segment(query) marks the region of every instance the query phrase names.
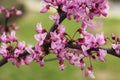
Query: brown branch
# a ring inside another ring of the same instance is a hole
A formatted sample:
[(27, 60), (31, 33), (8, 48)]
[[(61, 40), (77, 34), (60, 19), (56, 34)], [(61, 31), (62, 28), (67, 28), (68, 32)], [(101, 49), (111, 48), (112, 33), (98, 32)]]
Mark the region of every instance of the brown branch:
[[(95, 48), (92, 48), (88, 50), (88, 52), (95, 51), (99, 51), (99, 49), (102, 49), (107, 51), (107, 53), (116, 57), (119, 57), (120, 59), (120, 55), (117, 55), (114, 49), (110, 48), (104, 48), (99, 47)], [(67, 44), (66, 47), (74, 49), (81, 49), (81, 46), (80, 46), (73, 44)]]
[(8, 62), (8, 59), (6, 58), (4, 58), (0, 60), (0, 67), (1, 67)]
[[(117, 55), (115, 51), (116, 50), (114, 50), (111, 48), (104, 48), (98, 47), (96, 48), (92, 48), (88, 50), (88, 52), (95, 51), (99, 51), (99, 49), (102, 49), (107, 51), (107, 53), (116, 57), (120, 58), (120, 55)], [(69, 43), (71, 44), (67, 43), (69, 44), (66, 44), (66, 47), (74, 49), (81, 49), (81, 46), (80, 46), (73, 44)], [(0, 68), (2, 66), (8, 62), (7, 59), (8, 58), (4, 58), (0, 60)], [(24, 57), (30, 54), (26, 51), (24, 53), (19, 56), (20, 57)], [(53, 61), (57, 59), (58, 58), (52, 58), (48, 59), (45, 59), (45, 61)]]
[[(49, 52), (49, 48), (51, 44), (52, 43), (48, 43), (48, 41), (50, 38), (50, 32), (54, 32), (58, 27), (59, 26), (54, 23), (50, 30), (49, 31), (45, 39), (43, 44), (43, 48), (45, 52), (46, 56)], [(59, 24), (66, 18), (66, 13), (62, 11), (59, 9), (58, 8), (58, 12), (60, 17)]]
[[(52, 43), (47, 43), (47, 40), (51, 39), (50, 38), (50, 32), (51, 32), (55, 31), (58, 27), (58, 25), (54, 24), (53, 25), (49, 31), (44, 41), (43, 46), (46, 56), (49, 52), (49, 48), (51, 44)], [(99, 48), (92, 48), (87, 51), (89, 52), (94, 51), (98, 51), (100, 49), (106, 50), (108, 54), (118, 57), (120, 57), (120, 55), (117, 55), (115, 51), (116, 50), (114, 50), (111, 48), (103, 48), (97, 47)], [(62, 11), (59, 9), (58, 8), (58, 12), (60, 16), (59, 25), (66, 17), (66, 13)], [(67, 43), (69, 44), (66, 44), (66, 47), (74, 49), (81, 49), (81, 46), (76, 45), (71, 43)], [(4, 58), (0, 60), (0, 67), (7, 63), (8, 61), (8, 59), (6, 58)], [(24, 57), (30, 54), (26, 51), (24, 53), (19, 56), (20, 59), (20, 57)], [(45, 61), (52, 61), (58, 59), (56, 58), (53, 58), (49, 59), (45, 59)], [(33, 48), (34, 50), (34, 47)]]
[[(50, 30), (49, 31), (44, 41), (43, 46), (45, 53), (46, 54), (48, 54), (49, 50), (50, 44), (49, 45), (46, 41), (50, 38), (50, 32), (51, 32), (55, 31), (58, 27), (59, 26), (54, 23)], [(58, 10), (60, 18), (59, 23), (60, 24), (66, 17), (66, 13), (62, 11), (61, 12), (59, 8)], [(4, 58), (0, 60), (0, 67), (7, 63), (8, 61), (8, 59), (6, 58)], [(30, 54), (26, 51), (22, 54), (21, 53), (19, 57), (24, 57)], [(51, 60), (50, 61), (55, 60), (53, 59), (47, 59), (45, 61)], [(33, 48), (34, 50), (34, 47)]]

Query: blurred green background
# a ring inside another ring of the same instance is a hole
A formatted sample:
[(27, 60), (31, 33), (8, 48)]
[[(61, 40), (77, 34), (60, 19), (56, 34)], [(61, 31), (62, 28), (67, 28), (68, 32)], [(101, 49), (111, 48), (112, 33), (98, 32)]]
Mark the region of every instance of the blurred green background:
[[(58, 61), (56, 60), (57, 61), (47, 62), (46, 62), (44, 67), (40, 67), (39, 64), (38, 64), (34, 62), (32, 63), (28, 66), (22, 66), (19, 68), (17, 68), (10, 63), (8, 63), (2, 67), (0, 67), (0, 80), (93, 80), (88, 77), (84, 77), (84, 72), (81, 71), (79, 67), (77, 67), (70, 65), (66, 60), (66, 67), (64, 71), (60, 71)], [(53, 12), (51, 11), (48, 13), (44, 14), (40, 14), (39, 11), (40, 7), (39, 4), (39, 0), (16, 0), (19, 2), (15, 2), (24, 5), (24, 9), (25, 11), (22, 17), (19, 18), (14, 20), (20, 28), (17, 32), (17, 36), (21, 41), (24, 40), (28, 43), (26, 44), (35, 44), (36, 42), (34, 39), (36, 24), (40, 22), (44, 25), (42, 26), (48, 30), (49, 30), (51, 25), (53, 24), (53, 21), (52, 21), (48, 18), (50, 14), (55, 14), (53, 10)], [(99, 62), (101, 61), (92, 61), (92, 63), (94, 67), (94, 72), (96, 79), (94, 80), (120, 80), (120, 59), (116, 57), (109, 55), (106, 56), (106, 62), (104, 63)], [(102, 27), (97, 27), (92, 29), (89, 29), (90, 32), (97, 33), (104, 32), (105, 35), (109, 37), (110, 37), (111, 33), (115, 33), (118, 37), (120, 34), (120, 16), (115, 13), (110, 14), (107, 18), (101, 17), (99, 20), (98, 18), (95, 20), (103, 24)], [(78, 29), (79, 25), (78, 23), (75, 23), (75, 21), (71, 21), (65, 20), (63, 23), (66, 27), (68, 33), (71, 35)], [(4, 1), (7, 1), (8, 4), (5, 6), (9, 5), (14, 6), (11, 2), (7, 0), (1, 0), (3, 4), (4, 3), (5, 5)], [(45, 58), (47, 58), (56, 57), (52, 54)], [(86, 64), (89, 65), (89, 64), (90, 63)], [(110, 12), (112, 12), (111, 10)]]

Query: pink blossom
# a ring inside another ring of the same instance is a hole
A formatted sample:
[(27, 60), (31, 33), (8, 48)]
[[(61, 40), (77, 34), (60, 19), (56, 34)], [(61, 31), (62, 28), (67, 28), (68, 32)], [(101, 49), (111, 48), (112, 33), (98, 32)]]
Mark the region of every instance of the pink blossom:
[(14, 56), (15, 58), (19, 57), (19, 55), (23, 53), (25, 49), (25, 42), (24, 41), (19, 43), (14, 51)]
[(105, 40), (104, 33), (100, 33), (102, 34), (96, 34), (96, 43), (100, 46), (104, 45), (106, 41)]
[(71, 51), (66, 53), (65, 56), (68, 61), (69, 59), (70, 64), (77, 66), (80, 66), (82, 70), (84, 69), (85, 65), (84, 60), (83, 62), (83, 58), (86, 56), (83, 55), (81, 50), (73, 50)]
[(116, 37), (114, 33), (112, 33), (111, 36), (114, 41), (116, 38)]
[(87, 50), (90, 49), (88, 46), (83, 45), (81, 46), (84, 56), (88, 56)]
[(19, 69), (20, 65), (24, 65), (24, 60), (22, 59), (17, 59), (16, 63), (15, 64)]
[(85, 40), (84, 44), (88, 46), (89, 47), (96, 47), (96, 43), (95, 38), (93, 34), (89, 33), (86, 31), (82, 31), (81, 37), (82, 35)]
[(6, 10), (7, 9), (3, 6), (0, 7), (1, 12), (5, 12)]
[(60, 66), (59, 67), (61, 71), (63, 71), (65, 67), (65, 65), (64, 64), (60, 64)]
[(81, 70), (85, 70), (84, 69), (86, 65), (83, 59), (80, 60)]
[(42, 33), (43, 27), (42, 29), (42, 24), (40, 23), (39, 22), (36, 26), (36, 32), (38, 33)]
[(40, 12), (41, 13), (45, 13), (49, 10), (50, 6), (51, 5), (46, 5), (45, 8), (44, 6)]
[(32, 57), (28, 56), (26, 56), (24, 60), (24, 63), (28, 65), (30, 64), (33, 59)]
[(109, 6), (108, 8), (108, 4), (106, 0), (100, 0), (96, 2), (95, 0), (90, 0), (89, 4), (87, 5), (90, 5), (90, 10), (89, 15), (92, 20), (94, 16), (98, 16), (99, 17), (101, 15), (106, 16), (108, 12)]
[(0, 41), (6, 43), (7, 41), (7, 37), (5, 31), (0, 37)]
[(40, 64), (41, 67), (44, 66), (44, 61), (42, 56), (42, 52), (43, 53), (41, 48), (37, 43), (34, 50), (33, 50), (31, 46), (29, 46), (25, 49), (32, 55), (32, 59)]
[(25, 43), (26, 45), (25, 41), (20, 42), (17, 46), (17, 48), (23, 50), (25, 47)]
[(8, 11), (6, 11), (6, 18), (10, 18), (10, 12)]
[(22, 15), (22, 11), (20, 10), (16, 10), (16, 15)]
[[(89, 47), (96, 48), (94, 47), (102, 46), (106, 43), (106, 39), (103, 33), (99, 34), (98, 35), (97, 33), (95, 38), (94, 35), (90, 33), (89, 33), (86, 31), (81, 31), (82, 34), (81, 35), (85, 40), (84, 39), (84, 44), (85, 44)], [(78, 41), (78, 43), (79, 43), (79, 42)]]
[(88, 75), (93, 79), (95, 79), (95, 75), (94, 77), (92, 70), (92, 66), (88, 67), (85, 73), (85, 76), (89, 76)]
[(112, 44), (112, 47), (115, 51), (117, 55), (120, 55), (120, 44)]
[(34, 36), (37, 41), (39, 41), (39, 45), (41, 46), (42, 45), (45, 38), (47, 34), (48, 33), (40, 33), (38, 34), (37, 34)]
[(59, 14), (54, 15), (56, 16), (50, 15), (49, 19), (50, 18), (52, 20), (54, 20), (57, 26), (59, 24), (59, 20), (60, 18)]
[(29, 54), (32, 54), (32, 58), (35, 60), (37, 56), (36, 52), (38, 52), (32, 49), (32, 46), (29, 45), (26, 49)]
[(5, 44), (1, 46), (0, 49), (0, 54), (4, 55), (2, 56), (4, 57), (6, 57), (4, 58), (8, 57), (8, 54), (7, 45)]
[(64, 37), (66, 33), (66, 30), (64, 25), (59, 25), (58, 28), (57, 32), (60, 34), (60, 37)]
[(13, 32), (12, 30), (11, 35), (7, 36), (7, 37), (9, 41), (14, 41), (12, 42), (17, 41), (16, 34), (15, 36), (16, 32), (14, 30)]
[(117, 41), (119, 45), (120, 43), (120, 37), (117, 37)]
[(44, 65), (44, 60), (42, 58), (40, 61), (39, 59), (39, 63), (42, 68)]
[[(62, 51), (60, 50), (65, 48), (66, 40), (63, 39), (64, 36), (60, 36), (60, 34), (57, 34), (56, 31), (54, 32), (49, 33), (51, 34), (51, 40), (52, 40), (51, 44), (51, 48), (52, 48), (54, 52), (58, 54), (60, 52), (58, 51)], [(59, 45), (59, 46), (58, 47), (58, 45)]]
[(99, 49), (98, 55), (99, 59), (103, 62), (105, 62), (105, 58), (104, 57), (106, 56), (107, 52), (106, 50)]
[(60, 39), (60, 34), (56, 34), (58, 33), (55, 31), (54, 32), (50, 32), (51, 38), (53, 41), (56, 41)]
[(47, 34), (45, 29), (43, 29), (41, 23), (38, 23), (36, 26), (36, 32), (39, 33), (34, 36), (37, 41), (39, 42), (39, 46), (41, 46), (42, 45), (45, 38)]

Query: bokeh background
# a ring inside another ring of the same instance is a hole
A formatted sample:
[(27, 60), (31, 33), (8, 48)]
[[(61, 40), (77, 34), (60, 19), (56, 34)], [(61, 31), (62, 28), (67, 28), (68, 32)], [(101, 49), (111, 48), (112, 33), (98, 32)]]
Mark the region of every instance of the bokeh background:
[[(39, 64), (38, 64), (34, 62), (32, 63), (28, 66), (22, 66), (19, 68), (17, 68), (10, 63), (8, 63), (0, 68), (0, 80), (92, 80), (92, 79), (88, 77), (84, 77), (84, 73), (81, 71), (79, 67), (77, 67), (70, 65), (67, 61), (66, 63), (66, 67), (64, 71), (60, 71), (59, 69), (59, 65), (57, 60), (50, 62), (46, 62), (44, 67), (40, 67)], [(33, 44), (33, 46), (36, 42), (34, 39), (36, 24), (40, 22), (44, 25), (42, 26), (48, 30), (53, 23), (53, 21), (52, 21), (48, 18), (50, 14), (55, 14), (55, 10), (53, 9), (48, 12), (49, 13), (44, 14), (40, 14), (40, 8), (41, 10), (40, 4), (40, 0), (0, 0), (0, 6), (3, 5), (9, 9), (11, 6), (15, 6), (19, 9), (23, 10), (23, 15), (20, 17), (16, 17), (10, 20), (13, 22), (16, 22), (17, 24), (20, 28), (17, 32), (17, 37), (18, 37), (20, 41), (24, 40), (28, 43), (26, 44)], [(110, 37), (111, 33), (115, 33), (118, 36), (120, 36), (120, 0), (108, 0), (110, 1), (109, 6), (110, 4), (110, 8), (108, 17), (104, 18), (104, 17), (94, 19), (98, 22), (102, 23), (102, 25), (100, 28), (99, 26), (91, 30), (92, 29), (87, 29), (91, 32), (96, 33), (104, 32), (105, 35), (109, 37)], [(94, 72), (96, 79), (94, 80), (120, 80), (120, 59), (116, 57), (109, 55), (106, 56), (106, 62), (104, 63), (99, 62), (101, 61), (92, 61), (92, 63), (94, 67)], [(66, 26), (67, 32), (71, 35), (73, 35), (74, 31), (78, 29), (79, 25), (79, 24), (74, 21), (68, 21), (67, 19), (62, 23)], [(0, 22), (1, 24), (4, 23), (4, 19), (3, 16), (0, 15)], [(47, 58), (56, 57), (52, 54), (45, 58)], [(109, 46), (109, 43), (106, 45)]]

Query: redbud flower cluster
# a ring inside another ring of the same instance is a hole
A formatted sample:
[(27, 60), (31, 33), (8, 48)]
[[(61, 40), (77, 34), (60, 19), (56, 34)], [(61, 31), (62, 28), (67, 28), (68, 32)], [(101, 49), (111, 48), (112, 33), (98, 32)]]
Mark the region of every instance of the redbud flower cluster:
[[(82, 71), (83, 69), (84, 71), (86, 64), (84, 60), (84, 59), (88, 57), (95, 59), (95, 60), (98, 59), (103, 62), (105, 62), (105, 60), (104, 58), (107, 52), (106, 50), (99, 49), (96, 51), (88, 51), (91, 49), (97, 48), (101, 46), (105, 45), (106, 41), (107, 38), (105, 38), (104, 33), (98, 34), (97, 33), (95, 38), (94, 35), (86, 31), (86, 28), (89, 26), (93, 26), (93, 25), (92, 21), (94, 17), (100, 17), (101, 15), (106, 16), (107, 16), (108, 8), (108, 4), (106, 0), (44, 0), (45, 3), (46, 1), (46, 6), (44, 6), (42, 10), (39, 12), (43, 13), (47, 12), (50, 8), (54, 6), (57, 9), (58, 13), (54, 16), (50, 16), (50, 19), (54, 20), (56, 24), (58, 27), (55, 31), (51, 32), (50, 33), (51, 37), (50, 39), (51, 43), (51, 47), (56, 55), (57, 55), (59, 62), (60, 66), (60, 70), (63, 70), (64, 68), (64, 60), (68, 60), (72, 65), (79, 66), (80, 66)], [(79, 38), (75, 40), (66, 38), (66, 34), (67, 34), (64, 26), (60, 24), (60, 12), (65, 12), (66, 14), (67, 19), (71, 20), (72, 19), (73, 19), (78, 22), (82, 22), (82, 24), (80, 28), (79, 28), (77, 32), (81, 35), (80, 36)], [(90, 77), (94, 78), (94, 74), (93, 76), (92, 71), (93, 70), (91, 64), (86, 71), (85, 74), (86, 76), (90, 75)], [(71, 44), (79, 46), (80, 49), (70, 49), (65, 46), (69, 44), (69, 45)], [(98, 54), (93, 54), (96, 53)]]
[(7, 60), (13, 63), (12, 64), (16, 65), (18, 67), (22, 64), (29, 64), (31, 61), (33, 59), (28, 56), (22, 57), (24, 58), (20, 58), (18, 57), (24, 53), (26, 48), (25, 49), (26, 45), (24, 41), (20, 42), (18, 40), (16, 37), (16, 30), (18, 29), (18, 25), (17, 27), (15, 23), (13, 23), (8, 25), (8, 21), (12, 16), (17, 15), (21, 15), (22, 13), (22, 11), (20, 10), (18, 10), (13, 7), (12, 6), (11, 10), (7, 10), (5, 7), (1, 6), (0, 9), (0, 13), (4, 13), (5, 15), (5, 23), (4, 27), (3, 25), (0, 25), (0, 54), (2, 54), (3, 58), (9, 59)]
[(0, 34), (2, 34), (4, 32), (11, 32), (13, 30), (18, 30), (18, 26), (14, 23), (12, 23), (8, 25), (8, 20), (14, 16), (15, 15), (19, 15), (17, 16), (22, 15), (22, 11), (20, 10), (15, 9), (15, 7), (13, 7), (9, 10), (7, 10), (4, 6), (0, 6), (0, 14), (4, 14), (5, 16), (5, 23), (4, 24), (6, 25), (0, 25)]
[(116, 37), (113, 33), (111, 36), (112, 36), (112, 40), (115, 42), (112, 42), (112, 47), (115, 51), (117, 55), (120, 55), (120, 37)]
[(55, 6), (58, 10), (59, 8), (63, 11), (66, 12), (67, 16), (68, 19), (71, 20), (73, 18), (75, 21), (80, 22), (80, 21), (89, 26), (88, 24), (90, 23), (90, 19), (91, 20), (96, 16), (98, 17), (102, 15), (105, 16), (107, 16), (108, 8), (109, 10), (108, 4), (106, 0), (44, 0), (47, 4), (41, 11), (41, 13), (43, 13), (47, 12), (50, 8), (50, 7)]
[[(85, 71), (85, 76), (90, 76), (91, 78), (95, 78), (92, 71), (93, 69), (91, 59), (96, 60), (100, 60), (101, 62), (105, 62), (105, 57), (108, 51), (108, 49), (100, 48), (105, 45), (108, 39), (108, 38), (105, 37), (103, 32), (100, 34), (93, 35), (93, 34), (88, 32), (87, 29), (88, 26), (93, 26), (92, 20), (93, 22), (94, 17), (107, 16), (108, 8), (108, 2), (105, 0), (44, 0), (45, 4), (43, 8), (40, 12), (43, 13), (47, 12), (50, 8), (50, 7), (54, 7), (57, 11), (56, 15), (50, 15), (50, 19), (54, 21), (54, 23), (50, 30), (48, 32), (42, 27), (42, 23), (38, 23), (36, 26), (36, 30), (37, 34), (34, 36), (37, 41), (37, 42), (34, 47), (30, 45), (26, 47), (26, 45), (25, 41), (19, 42), (15, 35), (16, 32), (12, 30), (16, 30), (16, 25), (15, 24), (11, 24), (11, 26), (15, 28), (10, 28), (6, 23), (4, 28), (0, 25), (1, 32), (0, 37), (0, 53), (2, 54), (3, 58), (6, 58), (11, 62), (18, 67), (21, 65), (25, 64), (29, 65), (31, 61), (34, 61), (41, 65), (39, 66), (44, 66), (44, 59), (47, 55), (52, 54), (56, 55), (57, 59), (59, 62), (59, 66), (60, 70), (64, 70), (65, 66), (65, 60), (69, 62), (72, 65), (80, 67), (82, 71)], [(69, 20), (73, 19), (77, 22), (80, 22), (81, 24), (77, 31), (76, 31), (72, 37), (66, 32), (65, 28), (67, 27), (60, 23), (66, 18)], [(22, 13), (21, 11), (16, 9), (13, 6), (9, 11), (3, 7), (0, 7), (0, 13), (5, 13), (6, 19), (7, 20), (13, 16), (14, 15), (21, 15)], [(112, 55), (120, 55), (120, 38), (115, 36), (116, 35), (112, 34), (112, 38), (114, 42), (112, 44), (112, 51), (116, 53)], [(85, 61), (86, 58), (89, 58), (90, 65), (86, 66), (87, 63)], [(74, 38), (75, 34), (78, 33), (79, 37), (75, 39)]]

